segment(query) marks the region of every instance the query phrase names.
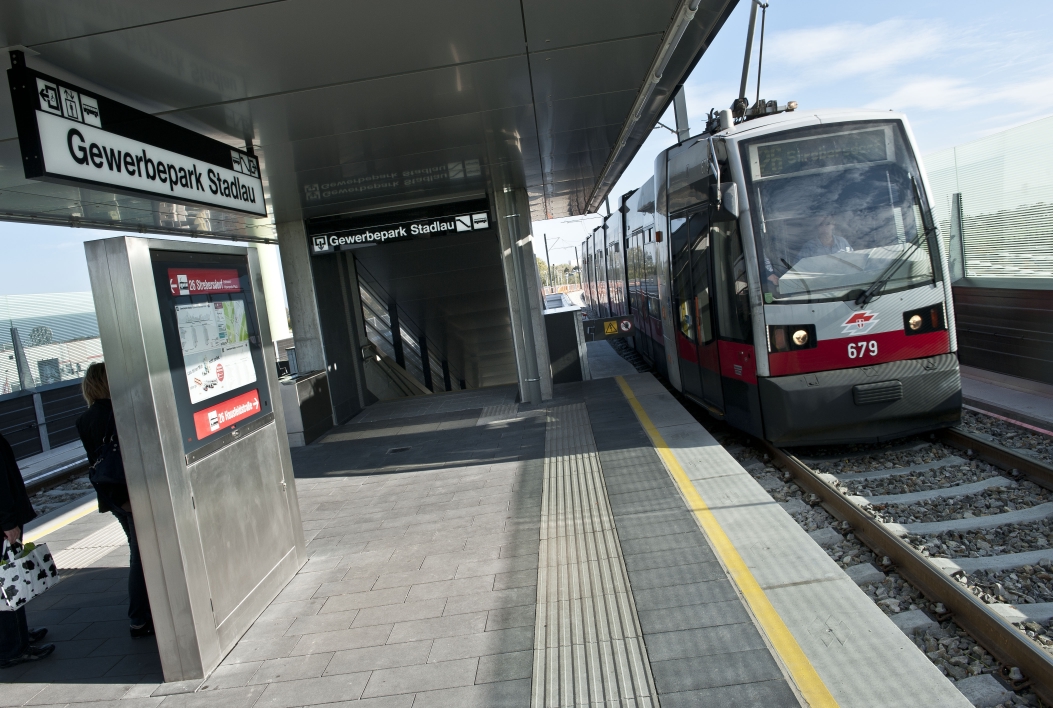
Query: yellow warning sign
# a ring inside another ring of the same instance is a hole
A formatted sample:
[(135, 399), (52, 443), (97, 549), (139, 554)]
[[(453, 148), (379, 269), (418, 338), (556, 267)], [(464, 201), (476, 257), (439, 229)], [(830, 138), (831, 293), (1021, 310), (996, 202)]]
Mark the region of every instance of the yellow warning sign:
[(613, 335), (618, 333), (618, 322), (613, 320), (604, 322), (604, 331), (605, 335)]

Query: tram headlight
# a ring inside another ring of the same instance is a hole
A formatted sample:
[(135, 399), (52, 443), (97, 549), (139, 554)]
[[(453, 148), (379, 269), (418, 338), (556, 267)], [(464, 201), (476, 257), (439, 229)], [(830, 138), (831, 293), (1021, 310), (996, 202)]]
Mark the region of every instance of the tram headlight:
[(770, 325), (768, 331), (769, 352), (790, 352), (799, 350), (815, 348), (817, 343), (815, 325)]
[(904, 330), (907, 336), (945, 330), (946, 326), (943, 303), (925, 307), (903, 313)]

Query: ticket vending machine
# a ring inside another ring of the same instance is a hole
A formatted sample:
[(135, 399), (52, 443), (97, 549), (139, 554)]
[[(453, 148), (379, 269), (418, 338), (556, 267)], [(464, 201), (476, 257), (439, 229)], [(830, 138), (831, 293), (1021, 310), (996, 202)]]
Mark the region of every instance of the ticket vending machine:
[(165, 681), (201, 679), (217, 665), (304, 563), (306, 555), (287, 436), (258, 260), (254, 249), (125, 237), (86, 242), (85, 248), (114, 411)]

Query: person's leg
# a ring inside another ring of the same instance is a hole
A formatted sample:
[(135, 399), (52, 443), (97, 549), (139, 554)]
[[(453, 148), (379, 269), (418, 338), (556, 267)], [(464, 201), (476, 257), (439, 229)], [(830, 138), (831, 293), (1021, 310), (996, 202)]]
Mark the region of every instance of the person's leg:
[(115, 513), (126, 534), (130, 549), (128, 586), (129, 598), (129, 609), (128, 614), (131, 626), (137, 628), (151, 624), (151, 614), (146, 586), (132, 514), (124, 511)]
[(14, 659), (24, 654), (29, 648), (29, 639), (25, 608), (23, 607), (15, 611), (6, 611), (0, 612), (0, 663)]

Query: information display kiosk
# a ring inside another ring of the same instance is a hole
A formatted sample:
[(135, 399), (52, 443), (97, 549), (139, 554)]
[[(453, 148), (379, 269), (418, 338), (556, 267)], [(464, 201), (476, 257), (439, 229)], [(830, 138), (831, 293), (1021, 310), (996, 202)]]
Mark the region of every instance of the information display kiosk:
[(307, 559), (273, 354), (258, 262), (254, 249), (124, 237), (87, 242), (85, 246), (115, 415), (165, 680), (174, 681), (202, 678), (217, 665)]

